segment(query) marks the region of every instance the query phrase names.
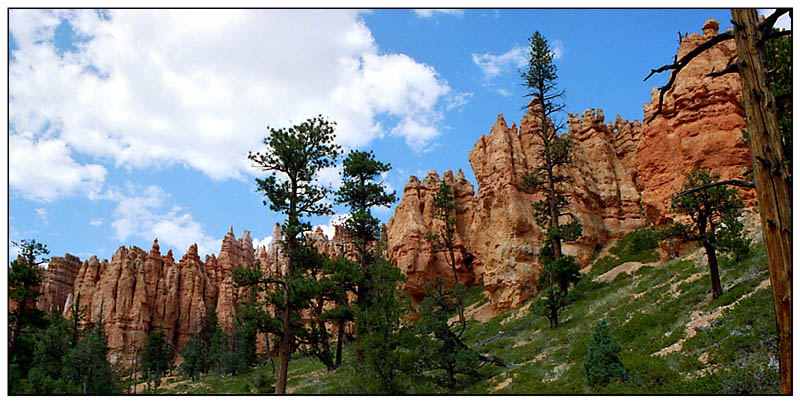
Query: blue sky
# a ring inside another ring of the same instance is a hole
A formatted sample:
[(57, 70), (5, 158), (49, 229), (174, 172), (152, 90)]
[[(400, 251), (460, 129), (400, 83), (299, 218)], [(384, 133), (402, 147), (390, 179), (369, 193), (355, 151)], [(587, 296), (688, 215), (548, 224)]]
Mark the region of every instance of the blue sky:
[[(670, 62), (678, 46), (677, 33), (699, 32), (707, 17), (717, 18), (723, 31), (729, 26), (730, 10), (466, 10), (305, 10), (109, 10), (11, 10), (9, 18), (9, 239), (33, 239), (48, 244), (51, 255), (110, 258), (119, 245), (137, 245), (147, 250), (157, 236), (163, 252), (170, 248), (179, 257), (196, 241), (202, 254), (218, 253), (221, 239), (232, 225), (238, 237), (247, 228), (258, 243), (268, 242), (273, 224), (284, 219), (262, 205), (262, 196), (255, 191), (254, 179), (259, 173), (246, 160), (247, 150), (259, 151), (267, 126), (282, 128), (319, 114), (338, 122), (337, 139), (347, 149), (369, 149), (393, 167), (383, 181), (400, 196), (410, 174), (421, 178), (430, 170), (461, 169), (475, 185), (467, 155), (480, 136), (487, 133), (502, 113), (509, 125), (521, 119), (526, 100), (517, 69), (523, 66), (528, 37), (537, 29), (545, 35), (556, 55), (560, 87), (566, 92), (566, 111), (578, 114), (589, 108), (602, 108), (608, 122), (618, 114), (628, 120), (642, 120), (642, 105), (649, 101), (652, 88), (667, 81), (666, 73), (642, 82), (650, 69)], [(339, 179), (337, 170), (328, 170), (320, 180), (335, 186)], [(320, 217), (311, 222), (328, 230), (334, 217)], [(374, 211), (386, 223), (394, 207)]]

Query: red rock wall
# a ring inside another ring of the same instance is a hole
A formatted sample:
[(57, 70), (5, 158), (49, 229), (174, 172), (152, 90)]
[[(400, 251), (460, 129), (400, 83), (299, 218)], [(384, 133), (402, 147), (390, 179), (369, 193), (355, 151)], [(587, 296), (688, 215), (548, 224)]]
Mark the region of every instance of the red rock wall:
[[(653, 121), (644, 125), (642, 129), (642, 137), (634, 160), (635, 184), (641, 195), (643, 207), (649, 222), (663, 224), (670, 222), (673, 216), (669, 211), (671, 195), (681, 188), (687, 174), (695, 169), (709, 170), (720, 174), (723, 179), (743, 179), (742, 175), (751, 165), (749, 148), (742, 140), (742, 130), (746, 130), (746, 117), (741, 102), (741, 84), (738, 74), (730, 74), (715, 78), (707, 77), (708, 72), (722, 70), (736, 52), (735, 41), (724, 41), (698, 56), (679, 73), (673, 89), (665, 93), (662, 111)], [(677, 54), (678, 59), (718, 33), (718, 23), (710, 18), (703, 27), (703, 35), (694, 33), (683, 38)], [(644, 105), (644, 122), (648, 121), (658, 108), (659, 97), (658, 90), (654, 87), (649, 104)], [(755, 191), (746, 191), (745, 195), (753, 204)]]
[[(433, 209), (433, 200), (442, 180), (435, 171), (430, 171), (422, 182), (412, 176), (405, 188), (403, 197), (395, 212), (395, 216), (389, 220), (386, 231), (388, 242), (387, 248), (391, 263), (402, 270), (408, 278), (404, 288), (414, 302), (420, 302), (426, 293), (423, 287), (439, 278), (444, 279), (447, 286), (451, 287), (456, 284), (452, 269), (446, 259), (444, 250), (435, 250), (433, 243), (424, 237), (442, 230), (443, 223), (432, 219)], [(459, 282), (469, 285), (473, 283), (473, 271), (467, 265), (470, 261), (464, 241), (472, 219), (472, 209), (470, 203), (473, 197), (473, 189), (460, 170), (456, 177), (449, 169), (442, 177), (451, 187), (457, 205), (456, 216), (455, 259), (458, 278)]]
[(59, 257), (52, 257), (47, 268), (43, 271), (41, 285), (39, 290), (43, 295), (37, 299), (36, 306), (37, 308), (46, 312), (63, 311), (70, 294), (72, 293), (75, 280), (81, 265), (80, 259), (67, 253), (63, 258)]
[[(581, 265), (587, 264), (594, 252), (610, 241), (647, 224), (663, 225), (672, 221), (669, 204), (672, 195), (681, 188), (687, 173), (694, 169), (704, 169), (721, 174), (723, 179), (738, 178), (750, 167), (749, 149), (742, 141), (741, 132), (747, 126), (741, 103), (741, 88), (737, 74), (713, 79), (705, 76), (714, 69), (721, 70), (735, 52), (735, 43), (729, 41), (718, 45), (692, 62), (678, 75), (674, 89), (666, 93), (662, 114), (650, 123), (629, 122), (618, 117), (613, 123), (606, 123), (602, 110), (587, 110), (579, 117), (569, 113), (567, 137), (573, 140), (573, 161), (564, 168), (571, 211), (583, 225), (583, 236), (575, 242), (564, 244), (563, 251), (574, 256)], [(488, 134), (480, 137), (468, 157), (476, 178), (478, 190), (474, 197), (459, 199), (459, 226), (463, 249), (461, 253), (474, 255), (474, 261), (469, 267), (475, 280), (484, 282), (496, 312), (518, 307), (537, 292), (536, 279), (540, 270), (536, 254), (542, 243), (543, 233), (533, 218), (532, 197), (516, 189), (521, 177), (539, 164), (535, 132), (539, 124), (533, 112), (540, 106), (533, 100), (518, 129), (515, 123), (509, 128), (501, 115)], [(431, 252), (431, 244), (422, 236), (430, 231), (432, 219), (424, 207), (432, 203), (432, 181), (437, 178), (429, 176), (431, 184), (411, 177), (404, 190), (403, 198), (388, 226), (389, 252), (392, 262), (404, 270), (409, 279), (410, 292), (417, 301), (424, 296), (423, 285), (440, 275), (443, 258)], [(703, 35), (694, 34), (684, 37), (678, 53), (679, 58), (718, 33), (718, 23), (710, 19), (703, 27)], [(657, 106), (658, 94), (654, 88), (651, 103), (644, 106), (645, 121), (652, 116)], [(755, 192), (749, 191), (744, 194), (752, 205)]]

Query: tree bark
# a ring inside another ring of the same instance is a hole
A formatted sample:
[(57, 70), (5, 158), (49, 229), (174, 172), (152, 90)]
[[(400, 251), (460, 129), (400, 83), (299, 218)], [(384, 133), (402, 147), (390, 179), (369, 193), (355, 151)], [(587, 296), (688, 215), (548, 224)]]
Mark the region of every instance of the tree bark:
[(335, 364), (335, 368), (340, 367), (342, 362), (342, 353), (343, 339), (345, 331), (344, 326), (345, 322), (342, 318), (338, 322), (338, 327), (337, 342)]
[(767, 251), (778, 332), (781, 386), (783, 394), (792, 394), (792, 275), (791, 242), (792, 238), (791, 187), (782, 169), (781, 140), (777, 122), (774, 97), (768, 86), (765, 64), (765, 52), (760, 37), (755, 9), (731, 9), (738, 56), (739, 70), (742, 84), (743, 98), (750, 138), (750, 146), (763, 234)]
[(723, 294), (719, 274), (718, 264), (714, 245), (707, 241), (704, 241), (703, 243), (707, 256), (710, 273), (712, 289), (712, 298), (716, 299)]
[[(287, 284), (284, 288), (286, 299), (284, 309), (282, 313), (282, 330), (278, 350), (278, 372), (276, 378), (276, 385), (275, 394), (281, 395), (285, 393), (288, 375), (288, 365), (292, 349), (291, 334), (290, 290)], [(291, 230), (287, 237), (286, 247), (287, 257), (287, 267), (285, 277), (287, 281), (292, 278), (293, 253), (295, 248), (294, 235), (294, 230)], [(290, 214), (290, 228), (292, 225), (292, 217)], [(291, 209), (294, 210), (293, 204)]]

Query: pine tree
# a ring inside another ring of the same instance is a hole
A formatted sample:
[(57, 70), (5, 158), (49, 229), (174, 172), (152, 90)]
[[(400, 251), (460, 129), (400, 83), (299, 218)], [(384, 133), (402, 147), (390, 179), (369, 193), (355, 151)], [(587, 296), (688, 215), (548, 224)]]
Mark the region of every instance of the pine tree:
[(103, 395), (118, 394), (122, 392), (122, 387), (118, 371), (111, 365), (107, 358), (107, 340), (102, 320), (82, 338), (74, 348), (70, 349), (64, 360), (65, 364), (62, 372), (64, 378), (77, 385), (80, 394), (89, 395)]
[[(366, 285), (370, 275), (367, 270), (374, 259), (369, 250), (371, 244), (380, 238), (380, 221), (372, 215), (371, 208), (383, 206), (387, 207), (396, 201), (395, 192), (388, 193), (379, 178), (391, 169), (391, 164), (379, 162), (372, 151), (350, 151), (343, 162), (342, 185), (336, 193), (336, 202), (347, 206), (350, 210), (349, 217), (343, 222), (343, 228), (358, 252), (358, 263), (362, 273), (352, 273), (346, 262), (330, 266), (330, 269), (338, 269), (345, 270), (346, 274), (338, 277), (341, 292), (345, 293), (349, 291), (355, 293), (357, 305), (363, 305), (367, 294), (370, 292)], [(336, 316), (338, 329), (336, 361), (335, 366), (341, 365), (341, 352), (346, 321), (353, 315), (346, 298), (340, 298), (340, 308), (330, 314)], [(359, 362), (363, 361), (363, 352), (357, 348), (356, 355)], [(357, 327), (356, 332), (360, 338), (362, 331)]]
[[(713, 186), (689, 193), (676, 195), (672, 202), (672, 208), (674, 212), (689, 216), (691, 224), (676, 223), (668, 230), (667, 234), (687, 241), (700, 242), (706, 252), (711, 276), (712, 294), (714, 299), (718, 298), (723, 292), (720, 280), (716, 251), (720, 247), (727, 249), (732, 249), (740, 255), (747, 246), (746, 242), (736, 241), (743, 239), (742, 226), (737, 220), (741, 213), (743, 205), (736, 189), (723, 186)], [(687, 181), (684, 185), (683, 190), (692, 189), (719, 181), (719, 174), (711, 175), (705, 171), (694, 170), (687, 175)]]
[(358, 345), (364, 356), (363, 363), (359, 363), (359, 379), (368, 380), (360, 383), (357, 393), (382, 394), (397, 394), (414, 393), (412, 388), (415, 380), (419, 377), (420, 359), (414, 350), (417, 342), (413, 328), (404, 323), (403, 318), (411, 308), (399, 285), (405, 278), (401, 271), (379, 256), (370, 266), (369, 270), (371, 274), (364, 303), (355, 307), (356, 313), (356, 326), (363, 331), (358, 341)]
[(600, 386), (605, 385), (615, 379), (622, 378), (625, 374), (625, 369), (620, 359), (621, 346), (620, 342), (611, 335), (609, 327), (604, 318), (596, 327), (592, 335), (592, 339), (583, 360), (586, 381), (591, 386)]
[(448, 290), (444, 289), (443, 281), (440, 277), (433, 285), (425, 287), (428, 294), (418, 308), (419, 318), (415, 324), (418, 337), (416, 351), (423, 366), (433, 373), (432, 381), (454, 392), (459, 384), (459, 376), (473, 377), (477, 375), (477, 369), (480, 365), (481, 356), (466, 345), (461, 339), (466, 329), (466, 322), (461, 320), (450, 321), (451, 317), (459, 312), (466, 289), (463, 284), (457, 283), (455, 288)]
[(208, 309), (201, 321), (199, 330), (191, 337), (182, 351), (181, 355), (184, 359), (181, 369), (184, 373), (193, 379), (199, 374), (205, 374), (218, 364), (216, 359), (222, 346), (215, 344), (214, 335), (221, 331), (218, 326), (218, 319), (214, 309)]
[(169, 343), (165, 338), (163, 330), (156, 330), (148, 334), (142, 353), (141, 365), (144, 372), (151, 380), (155, 388), (159, 388), (161, 379), (169, 368), (171, 360), (171, 347)]
[(280, 317), (278, 373), (276, 379), (276, 394), (285, 394), (289, 360), (294, 344), (293, 314), (291, 304), (293, 291), (292, 286), (301, 271), (296, 260), (302, 233), (310, 228), (310, 224), (301, 220), (305, 216), (328, 215), (332, 213), (332, 206), (324, 202), (328, 189), (315, 183), (320, 170), (333, 166), (340, 153), (340, 147), (333, 143), (335, 123), (330, 123), (320, 116), (286, 129), (275, 129), (269, 128), (270, 136), (264, 139), (266, 152), (248, 153), (248, 158), (257, 167), (270, 174), (266, 179), (256, 179), (258, 188), (267, 197), (264, 203), (272, 210), (286, 215), (286, 220), (282, 226), (284, 241), (283, 252), (287, 261), (286, 270), (281, 279), (273, 279), (272, 283), (280, 285), (284, 294), (282, 298), (274, 295), (272, 299), (274, 310)]
[(8, 276), (9, 319), (13, 326), (10, 330), (9, 361), (12, 365), (18, 362), (15, 352), (20, 333), (25, 327), (35, 323), (43, 324), (44, 312), (35, 308), (35, 300), (40, 294), (38, 288), (41, 282), (41, 270), (40, 265), (48, 261), (47, 257), (41, 260), (39, 256), (50, 254), (46, 246), (31, 239), (12, 243), (20, 248), (18, 258), (12, 262)]
[[(532, 171), (522, 176), (522, 180), (518, 186), (520, 191), (540, 196), (542, 199), (533, 203), (534, 213), (537, 224), (547, 232), (545, 242), (550, 244), (554, 258), (551, 262), (561, 267), (572, 267), (558, 263), (564, 256), (562, 250), (562, 241), (574, 241), (582, 235), (582, 226), (574, 216), (565, 211), (569, 203), (562, 185), (567, 178), (561, 172), (564, 166), (570, 162), (572, 153), (572, 141), (557, 134), (558, 130), (563, 128), (563, 124), (554, 124), (552, 118), (566, 106), (560, 102), (564, 92), (556, 88), (557, 68), (553, 60), (553, 54), (544, 36), (537, 31), (529, 38), (528, 69), (520, 74), (530, 92), (526, 95), (533, 97), (533, 117), (536, 124), (534, 133), (539, 146), (538, 153), (541, 163)], [(570, 284), (579, 280), (579, 272), (571, 271), (566, 273), (555, 273), (561, 290), (566, 293)], [(568, 223), (561, 223), (561, 216), (568, 216), (573, 219)]]

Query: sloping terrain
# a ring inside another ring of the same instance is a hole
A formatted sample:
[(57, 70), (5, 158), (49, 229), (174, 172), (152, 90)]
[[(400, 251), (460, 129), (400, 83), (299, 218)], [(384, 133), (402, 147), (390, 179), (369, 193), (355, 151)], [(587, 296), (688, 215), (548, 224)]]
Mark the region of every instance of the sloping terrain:
[[(490, 366), (480, 368), (481, 378), (468, 380), (458, 393), (477, 394), (584, 394), (589, 393), (618, 394), (772, 394), (780, 391), (775, 320), (765, 250), (761, 242), (755, 243), (751, 255), (737, 264), (720, 255), (723, 295), (714, 301), (711, 297), (709, 273), (703, 255), (698, 248), (678, 258), (659, 263), (654, 249), (638, 250), (632, 246), (635, 235), (631, 234), (619, 240), (604, 258), (597, 259), (573, 292), (574, 301), (561, 316), (559, 329), (550, 330), (548, 320), (530, 313), (528, 304), (481, 322), (482, 316), (475, 314), (465, 335), (465, 341), (482, 353), (498, 356), (511, 363), (509, 368)], [(347, 347), (344, 366), (329, 373), (314, 359), (297, 357), (290, 363), (289, 392), (302, 394), (332, 393), (337, 394), (358, 393), (358, 378), (352, 365), (354, 351)], [(594, 326), (603, 318), (622, 345), (621, 359), (626, 369), (626, 377), (603, 387), (592, 389), (585, 383), (583, 361)], [(263, 366), (236, 377), (223, 378), (213, 375), (161, 391), (167, 393), (264, 393), (269, 391), (271, 372), (268, 362)], [(470, 288), (468, 312), (478, 312), (488, 299), (481, 285)], [(629, 270), (619, 270), (614, 277), (607, 274), (627, 264)], [(437, 389), (421, 393), (441, 393)]]

